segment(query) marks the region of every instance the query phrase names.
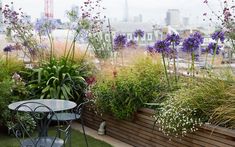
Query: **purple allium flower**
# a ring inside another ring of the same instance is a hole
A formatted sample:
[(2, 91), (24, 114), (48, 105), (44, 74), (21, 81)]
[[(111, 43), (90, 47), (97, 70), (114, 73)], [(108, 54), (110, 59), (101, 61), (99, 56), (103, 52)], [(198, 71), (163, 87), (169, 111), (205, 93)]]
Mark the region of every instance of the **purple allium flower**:
[(168, 34), (166, 40), (173, 44), (175, 45), (173, 46), (176, 46), (180, 44), (180, 40), (181, 40), (179, 36), (180, 35), (178, 35), (174, 33), (172, 34)]
[(154, 53), (155, 51), (154, 47), (149, 45), (148, 45), (146, 49), (149, 53)]
[(144, 35), (144, 31), (140, 30), (142, 29), (137, 29), (134, 33), (134, 37), (137, 38), (138, 37), (142, 38)]
[(160, 40), (156, 42), (154, 46), (154, 48), (156, 51), (156, 52), (165, 54), (165, 55), (169, 54), (170, 50), (169, 45), (170, 47), (170, 43), (168, 41), (164, 40)]
[(212, 39), (217, 41), (218, 40), (219, 40), (223, 43), (225, 39), (225, 33), (222, 31), (217, 31), (213, 33), (211, 37), (212, 37)]
[(183, 41), (183, 44), (182, 51), (190, 53), (194, 52), (199, 49), (200, 46), (203, 42), (203, 38), (200, 33), (197, 32), (191, 35), (186, 39)]
[(124, 35), (119, 34), (119, 35), (116, 36), (114, 40), (114, 48), (117, 49), (121, 49), (125, 47), (127, 40), (126, 36)]
[(136, 48), (137, 46), (137, 42), (133, 40), (129, 40), (131, 41), (127, 42), (127, 47)]
[(3, 50), (5, 52), (10, 52), (14, 50), (14, 47), (11, 45), (6, 46)]
[[(216, 50), (216, 52), (217, 56), (220, 52), (220, 50), (221, 46), (217, 45), (218, 44), (216, 43), (212, 43), (214, 42), (210, 43), (209, 42), (208, 49), (208, 53), (211, 53), (213, 56), (214, 52), (215, 48)], [(217, 46), (217, 49), (216, 47)]]

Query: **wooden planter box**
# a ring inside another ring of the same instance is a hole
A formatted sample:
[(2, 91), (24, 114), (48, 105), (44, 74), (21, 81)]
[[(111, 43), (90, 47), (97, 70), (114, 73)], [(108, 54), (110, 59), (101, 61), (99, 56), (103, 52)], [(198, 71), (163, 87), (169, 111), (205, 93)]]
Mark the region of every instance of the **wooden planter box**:
[(133, 120), (131, 121), (118, 120), (111, 116), (107, 115), (100, 116), (95, 114), (94, 112), (87, 109), (84, 110), (84, 119), (85, 125), (96, 130), (98, 130), (100, 123), (105, 120), (106, 122), (106, 134), (112, 137), (132, 145), (138, 147), (143, 147), (152, 146), (163, 147), (161, 146), (170, 147), (176, 146), (180, 147), (193, 146), (198, 147), (196, 146), (203, 147), (235, 147), (235, 131), (229, 129), (218, 127), (214, 127), (209, 125), (205, 125), (199, 128), (199, 130), (191, 134), (189, 134), (185, 137), (181, 139), (174, 138), (170, 140), (169, 138), (159, 131), (157, 127), (153, 128), (154, 120), (152, 117), (154, 111), (150, 109), (143, 108), (138, 111), (135, 115)]

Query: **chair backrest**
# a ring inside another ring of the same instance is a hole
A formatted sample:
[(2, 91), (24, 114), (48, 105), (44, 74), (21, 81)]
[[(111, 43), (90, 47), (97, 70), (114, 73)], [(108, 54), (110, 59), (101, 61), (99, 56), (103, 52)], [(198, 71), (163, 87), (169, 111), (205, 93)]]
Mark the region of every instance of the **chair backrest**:
[[(51, 119), (54, 115), (56, 119), (57, 118), (56, 113), (47, 106), (41, 103), (37, 102), (25, 102), (16, 107), (14, 111), (13, 110), (12, 121), (13, 125), (12, 125), (11, 129), (14, 134), (22, 146), (38, 146), (39, 141), (41, 145), (42, 139), (44, 139), (48, 137), (48, 130), (52, 120)], [(51, 141), (50, 144), (46, 144), (45, 146), (53, 146), (53, 145), (55, 141), (58, 136), (58, 131), (57, 131), (58, 127), (55, 127), (56, 131), (54, 134), (53, 132), (53, 137), (50, 137)], [(36, 125), (38, 130), (38, 135), (33, 132), (31, 127), (35, 127), (36, 129)], [(57, 120), (55, 125), (59, 125), (59, 121)], [(27, 120), (23, 119), (23, 118), (27, 116)], [(34, 123), (33, 125), (28, 122)], [(26, 143), (25, 139), (26, 140), (28, 141)], [(44, 142), (47, 143), (49, 142)]]
[(89, 103), (91, 101), (87, 101), (80, 103), (76, 108), (74, 111), (76, 114), (80, 115), (80, 117), (82, 117), (83, 109), (85, 104)]

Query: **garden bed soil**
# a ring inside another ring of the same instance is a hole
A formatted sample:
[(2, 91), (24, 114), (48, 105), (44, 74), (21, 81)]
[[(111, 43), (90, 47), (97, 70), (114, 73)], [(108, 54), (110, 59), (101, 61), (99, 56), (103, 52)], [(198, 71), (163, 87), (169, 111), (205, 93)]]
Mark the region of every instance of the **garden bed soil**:
[(86, 107), (84, 111), (84, 119), (85, 125), (93, 129), (98, 130), (99, 126), (102, 121), (106, 121), (106, 134), (112, 137), (132, 145), (138, 147), (156, 146), (163, 147), (161, 146), (171, 147), (176, 146), (180, 147), (193, 146), (198, 147), (196, 146), (211, 147), (235, 147), (235, 131), (228, 129), (220, 127), (214, 127), (210, 125), (205, 125), (199, 128), (199, 130), (191, 134), (189, 134), (185, 137), (180, 139), (176, 138), (169, 137), (160, 132), (157, 126), (153, 127), (154, 121), (153, 117), (154, 111), (146, 108), (140, 109), (138, 111), (134, 116), (133, 120), (129, 121), (125, 120), (118, 120), (112, 116), (104, 114), (103, 116), (98, 115), (93, 111)]

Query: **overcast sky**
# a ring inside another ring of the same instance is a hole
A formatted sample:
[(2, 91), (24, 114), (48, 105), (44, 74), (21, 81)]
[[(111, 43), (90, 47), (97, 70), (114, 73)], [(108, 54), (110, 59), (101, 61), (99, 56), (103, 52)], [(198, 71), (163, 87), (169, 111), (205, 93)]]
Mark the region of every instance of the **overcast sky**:
[[(137, 15), (142, 14), (144, 21), (149, 21), (154, 22), (163, 23), (166, 16), (166, 11), (169, 9), (179, 9), (181, 13), (181, 17), (190, 17), (190, 22), (195, 23), (202, 22), (202, 14), (209, 9), (203, 4), (203, 0), (128, 0), (129, 12), (129, 16), (132, 17)], [(3, 5), (7, 3), (13, 2), (16, 8), (22, 7), (23, 11), (32, 16), (33, 19), (40, 17), (40, 16), (44, 9), (44, 0), (2, 0)], [(124, 4), (125, 0), (103, 0), (103, 6), (107, 9), (104, 14), (110, 18), (115, 18), (119, 20), (122, 20), (124, 13)], [(81, 5), (84, 0), (54, 0), (54, 14), (55, 18), (60, 18), (64, 20), (65, 18), (65, 10), (69, 10), (72, 5)], [(215, 1), (217, 0), (210, 0)]]

